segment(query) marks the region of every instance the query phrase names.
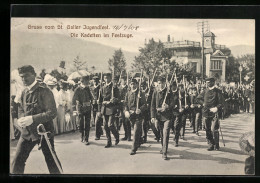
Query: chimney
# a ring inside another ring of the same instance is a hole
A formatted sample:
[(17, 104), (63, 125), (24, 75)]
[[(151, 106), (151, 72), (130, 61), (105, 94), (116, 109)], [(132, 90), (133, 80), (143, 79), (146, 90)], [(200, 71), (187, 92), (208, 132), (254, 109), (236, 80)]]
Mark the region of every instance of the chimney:
[(168, 35), (167, 42), (170, 42), (170, 35)]
[(172, 42), (174, 42), (174, 37), (172, 37)]

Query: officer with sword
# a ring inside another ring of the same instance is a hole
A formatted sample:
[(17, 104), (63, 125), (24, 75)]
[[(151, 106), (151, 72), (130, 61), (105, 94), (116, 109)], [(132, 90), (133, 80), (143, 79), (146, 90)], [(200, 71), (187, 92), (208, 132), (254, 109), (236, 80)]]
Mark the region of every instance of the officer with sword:
[(219, 150), (219, 135), (220, 123), (218, 117), (218, 110), (220, 110), (224, 101), (221, 90), (217, 89), (215, 86), (215, 79), (213, 78), (207, 78), (206, 81), (208, 88), (197, 97), (197, 102), (203, 105), (202, 111), (202, 115), (204, 119), (203, 121), (205, 126), (206, 133), (206, 137), (208, 144), (208, 151), (217, 150)]
[[(26, 160), (27, 160), (32, 150), (36, 144), (39, 144), (39, 149), (41, 149), (45, 158), (46, 163), (50, 174), (62, 174), (62, 169), (61, 164), (56, 154), (54, 147), (54, 134), (53, 119), (57, 116), (57, 111), (55, 102), (54, 97), (50, 89), (44, 86), (39, 84), (36, 80), (36, 74), (34, 68), (30, 65), (26, 65), (18, 68), (19, 74), (26, 88), (23, 90), (21, 98), (21, 103), (19, 107), (18, 115), (18, 119), (17, 121), (21, 135), (17, 144), (16, 153), (12, 162), (10, 170), (12, 174), (23, 174), (24, 172)], [(40, 137), (41, 134), (45, 136), (41, 138)], [(40, 134), (38, 132), (43, 132)]]

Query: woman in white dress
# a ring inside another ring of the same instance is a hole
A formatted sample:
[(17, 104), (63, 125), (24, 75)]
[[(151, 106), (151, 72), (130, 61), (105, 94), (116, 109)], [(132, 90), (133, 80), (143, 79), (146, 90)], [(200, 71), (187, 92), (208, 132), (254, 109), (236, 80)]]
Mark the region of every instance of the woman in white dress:
[(58, 111), (57, 109), (58, 114), (57, 116), (59, 127), (60, 133), (64, 133), (66, 130), (65, 113), (68, 107), (68, 101), (67, 101), (68, 99), (66, 90), (67, 84), (65, 81), (60, 81), (60, 91), (58, 93), (58, 97), (57, 101), (58, 105)]
[[(51, 77), (44, 77), (47, 79), (44, 79), (44, 82), (49, 88), (52, 92), (53, 93), (56, 105), (56, 108), (58, 108), (58, 91), (56, 87), (57, 86), (57, 82), (56, 78), (53, 77), (49, 75)], [(57, 115), (53, 120), (54, 130), (55, 134), (59, 134), (59, 124), (58, 126)]]
[(67, 81), (69, 82), (67, 91), (68, 97), (68, 106), (70, 117), (69, 129), (70, 131), (74, 131), (77, 130), (76, 123), (76, 118), (77, 117), (73, 116), (72, 104), (72, 100), (74, 93), (73, 89), (73, 85), (76, 84), (72, 81)]

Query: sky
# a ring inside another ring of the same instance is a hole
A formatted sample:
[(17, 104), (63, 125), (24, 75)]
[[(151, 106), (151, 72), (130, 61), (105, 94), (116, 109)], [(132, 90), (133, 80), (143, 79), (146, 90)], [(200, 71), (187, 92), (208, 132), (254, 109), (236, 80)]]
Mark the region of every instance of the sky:
[[(171, 40), (178, 41), (184, 40), (197, 41), (201, 41), (201, 35), (197, 31), (197, 23), (203, 21), (207, 21), (210, 27), (210, 31), (214, 33), (216, 36), (215, 40), (216, 44), (226, 45), (228, 47), (238, 45), (244, 45), (255, 46), (255, 21), (252, 19), (140, 19), (126, 19), (124, 18), (120, 19), (104, 18), (100, 19), (94, 18), (11, 18), (11, 35), (13, 31), (22, 31), (36, 33), (62, 34), (70, 37), (72, 33), (76, 33), (79, 37), (73, 37), (76, 39), (80, 39), (99, 43), (132, 52), (138, 52), (139, 47), (143, 47), (145, 40), (153, 38), (157, 41), (161, 39), (162, 43), (167, 41), (167, 35), (171, 35)], [(83, 25), (90, 26), (96, 26), (101, 25), (109, 27), (109, 30), (95, 30), (83, 29)], [(110, 37), (81, 37), (81, 33), (87, 34), (91, 33), (101, 34), (105, 33), (110, 35)], [(132, 34), (133, 38), (128, 38), (122, 37), (118, 38), (112, 37), (112, 33), (117, 34)], [(67, 29), (67, 25), (74, 25), (81, 26), (81, 29)], [(28, 29), (28, 25), (35, 26), (42, 26), (42, 29)], [(55, 26), (55, 29), (45, 29), (45, 26), (51, 26)], [(116, 30), (114, 26), (122, 26), (120, 30)], [(57, 29), (57, 25), (62, 25), (63, 29)], [(130, 30), (131, 27), (138, 28), (135, 30)], [(122, 29), (126, 28), (126, 30)]]

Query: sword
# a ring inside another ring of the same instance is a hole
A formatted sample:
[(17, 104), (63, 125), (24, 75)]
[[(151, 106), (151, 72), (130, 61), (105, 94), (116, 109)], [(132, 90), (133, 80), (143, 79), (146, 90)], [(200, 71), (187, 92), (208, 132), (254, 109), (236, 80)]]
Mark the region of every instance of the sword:
[[(46, 132), (45, 128), (44, 128), (43, 124), (39, 124), (37, 127), (37, 132), (40, 136), (41, 134), (41, 141), (42, 139), (43, 135), (47, 143), (49, 149), (54, 160), (56, 165), (58, 168), (60, 173), (64, 173), (63, 172), (61, 165), (59, 163), (58, 158), (51, 145), (47, 134), (51, 132)], [(41, 132), (40, 130), (41, 127)], [(40, 145), (39, 148), (40, 150)]]
[(219, 126), (220, 132), (222, 139), (222, 141), (225, 148), (225, 144), (222, 132), (220, 124), (220, 120), (218, 119), (218, 115), (217, 112), (215, 116), (216, 120), (219, 120)]
[(222, 132), (221, 127), (222, 126), (219, 126), (221, 134), (222, 140), (224, 146), (225, 148), (225, 144)]

